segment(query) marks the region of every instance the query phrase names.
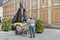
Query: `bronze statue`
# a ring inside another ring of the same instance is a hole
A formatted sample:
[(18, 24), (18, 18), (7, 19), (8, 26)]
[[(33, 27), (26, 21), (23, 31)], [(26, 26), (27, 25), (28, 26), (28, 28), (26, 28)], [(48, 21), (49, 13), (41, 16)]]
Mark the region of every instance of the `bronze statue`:
[(26, 11), (23, 7), (22, 4), (21, 0), (19, 4), (20, 4), (20, 7), (17, 12), (15, 16), (13, 17), (12, 22), (13, 23), (26, 21), (27, 20)]

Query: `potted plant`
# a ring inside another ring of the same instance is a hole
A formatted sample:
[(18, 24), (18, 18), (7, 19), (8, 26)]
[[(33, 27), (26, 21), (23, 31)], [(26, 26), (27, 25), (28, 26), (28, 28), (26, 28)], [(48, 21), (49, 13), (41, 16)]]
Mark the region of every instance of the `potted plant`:
[(2, 30), (5, 31), (9, 31), (11, 28), (11, 22), (9, 18), (5, 17), (2, 22)]
[(36, 27), (35, 30), (37, 33), (42, 33), (44, 30), (44, 25), (43, 20), (42, 22), (39, 18), (36, 22), (35, 27)]

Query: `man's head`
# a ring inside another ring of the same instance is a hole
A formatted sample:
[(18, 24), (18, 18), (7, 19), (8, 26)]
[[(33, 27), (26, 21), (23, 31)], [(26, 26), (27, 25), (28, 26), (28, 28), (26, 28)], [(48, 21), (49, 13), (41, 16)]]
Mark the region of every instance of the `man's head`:
[(33, 19), (33, 17), (30, 17), (30, 19)]

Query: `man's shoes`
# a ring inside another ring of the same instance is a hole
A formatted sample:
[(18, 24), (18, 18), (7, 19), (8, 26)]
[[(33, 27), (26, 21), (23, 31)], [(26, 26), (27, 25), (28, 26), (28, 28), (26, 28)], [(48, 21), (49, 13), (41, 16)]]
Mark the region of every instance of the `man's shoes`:
[(30, 38), (35, 38), (35, 36), (30, 36)]
[(29, 37), (32, 38), (34, 37)]
[(33, 38), (35, 38), (34, 36)]

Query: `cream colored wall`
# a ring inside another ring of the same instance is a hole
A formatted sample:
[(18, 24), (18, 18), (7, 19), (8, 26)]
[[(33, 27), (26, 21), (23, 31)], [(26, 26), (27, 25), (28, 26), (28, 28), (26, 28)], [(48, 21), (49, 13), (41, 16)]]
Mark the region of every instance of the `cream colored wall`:
[(46, 24), (48, 24), (48, 0), (46, 0), (46, 4), (44, 5), (42, 5), (42, 0), (40, 0), (40, 19)]
[(14, 16), (15, 15), (17, 10), (18, 10), (18, 4), (16, 2), (15, 4), (11, 4), (6, 6), (3, 6), (3, 16), (5, 17), (9, 17), (11, 20), (12, 16)]
[[(53, 0), (52, 3), (52, 10), (51, 8), (52, 13), (51, 14), (52, 16), (51, 21), (52, 19), (52, 24), (60, 24), (60, 15), (59, 17), (60, 13), (60, 3), (56, 3), (55, 4)], [(60, 2), (60, 0), (58, 1)]]
[(40, 11), (41, 15), (40, 13), (40, 19), (46, 24), (48, 24), (48, 9), (41, 9)]
[[(28, 17), (31, 16), (32, 16), (32, 14), (36, 16), (37, 20), (38, 18), (42, 20), (43, 20), (45, 24), (58, 24), (56, 23), (60, 24), (60, 20), (59, 22), (60, 18), (60, 15), (59, 17), (60, 12), (60, 6), (56, 5), (54, 4), (54, 0), (46, 0), (46, 4), (44, 5), (42, 5), (42, 0), (36, 0), (37, 5), (35, 6), (31, 5), (33, 4), (32, 0), (29, 0), (28, 4), (29, 4), (27, 8), (26, 7), (25, 1), (26, 2), (25, 0), (22, 0), (23, 4), (23, 6), (26, 10), (26, 13)], [(9, 13), (9, 17), (11, 14), (13, 17), (14, 14), (12, 13), (16, 13), (19, 7), (19, 3), (15, 2), (17, 3), (13, 3), (6, 6), (7, 5), (3, 6), (3, 10), (4, 16), (8, 16)], [(60, 5), (60, 3), (58, 4)], [(7, 11), (6, 9), (7, 7)], [(10, 7), (10, 11), (9, 9)], [(58, 11), (59, 13), (57, 13)], [(15, 0), (15, 1), (16, 1), (17, 0)], [(59, 2), (60, 2), (60, 1), (59, 0)]]
[(52, 8), (52, 23), (55, 24), (60, 24), (60, 7), (55, 7), (57, 8)]

